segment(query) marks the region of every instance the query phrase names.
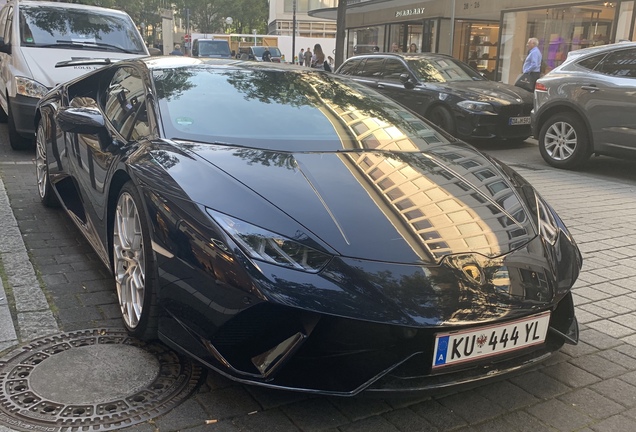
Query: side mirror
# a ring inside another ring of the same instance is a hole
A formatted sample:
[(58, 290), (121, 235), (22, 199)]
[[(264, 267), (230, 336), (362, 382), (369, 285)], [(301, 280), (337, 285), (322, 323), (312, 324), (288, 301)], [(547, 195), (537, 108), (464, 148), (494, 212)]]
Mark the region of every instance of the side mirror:
[(415, 86), (412, 80), (410, 75), (406, 73), (404, 73), (400, 75), (400, 81), (404, 86), (405, 88), (410, 89), (414, 88)]
[(69, 107), (60, 110), (56, 116), (57, 123), (64, 132), (71, 133), (97, 135), (101, 144), (107, 146), (111, 144), (104, 117), (97, 103), (94, 99), (87, 97), (75, 97), (70, 102)]
[(9, 44), (5, 44), (4, 39), (3, 37), (0, 37), (0, 52), (8, 54), (11, 54), (12, 50), (11, 49), (11, 45)]

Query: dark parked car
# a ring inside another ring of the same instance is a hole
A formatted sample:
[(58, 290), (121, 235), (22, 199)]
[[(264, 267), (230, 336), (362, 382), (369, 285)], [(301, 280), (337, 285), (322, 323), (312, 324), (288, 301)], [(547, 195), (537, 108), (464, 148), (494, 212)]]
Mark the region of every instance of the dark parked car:
[(571, 51), (564, 63), (554, 69), (538, 81), (535, 88), (535, 104), (533, 114), (533, 125), (542, 157), (548, 164), (560, 168), (575, 168), (581, 166), (592, 154), (636, 158), (636, 61), (636, 43), (622, 42), (613, 44)]
[(531, 123), (530, 114), (533, 102), (531, 93), (514, 86), (488, 80), (475, 70), (462, 62), (446, 55), (429, 53), (408, 54), (377, 53), (357, 56), (348, 59), (337, 69), (336, 73), (349, 76), (356, 81), (375, 89), (430, 120), (451, 134), (462, 139), (475, 139), (492, 138), (522, 141), (531, 135)]
[(567, 229), (552, 208), (514, 171), (462, 142), (454, 140), (384, 96), (345, 78), (296, 66), (215, 59), (156, 57), (117, 63), (60, 86), (48, 94), (38, 106), (36, 167), (40, 198), (45, 205), (60, 203), (113, 273), (124, 321), (131, 334), (143, 338), (157, 337), (234, 380), (263, 386), (334, 395), (353, 395), (363, 391), (401, 391), (431, 389), (478, 381), (534, 365), (566, 343), (577, 343), (578, 331), (570, 289), (580, 272), (581, 256)]

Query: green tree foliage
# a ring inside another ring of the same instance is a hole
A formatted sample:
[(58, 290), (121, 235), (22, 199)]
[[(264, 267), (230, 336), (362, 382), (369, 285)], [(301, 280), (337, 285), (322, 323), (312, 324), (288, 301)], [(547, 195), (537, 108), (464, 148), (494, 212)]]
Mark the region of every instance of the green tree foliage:
[[(162, 0), (77, 0), (73, 2), (117, 9), (126, 11), (137, 25), (145, 24), (146, 26), (159, 27), (161, 23), (160, 9), (173, 7), (177, 16), (185, 19), (184, 9), (190, 9), (190, 23), (192, 30), (204, 33), (221, 33), (225, 32), (240, 33), (251, 33), (254, 28), (260, 34), (266, 34), (269, 9), (268, 0), (176, 0), (172, 1)], [(233, 23), (229, 26), (225, 22), (225, 17), (232, 17)]]

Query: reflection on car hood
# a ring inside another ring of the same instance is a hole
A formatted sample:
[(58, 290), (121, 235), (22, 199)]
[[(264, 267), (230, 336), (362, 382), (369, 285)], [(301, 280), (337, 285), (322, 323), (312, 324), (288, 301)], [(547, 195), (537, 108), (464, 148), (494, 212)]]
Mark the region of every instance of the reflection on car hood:
[(450, 93), (455, 94), (465, 99), (486, 102), (495, 103), (503, 105), (524, 103), (533, 104), (533, 97), (532, 93), (512, 85), (497, 82), (484, 80), (485, 81), (457, 81), (440, 86)]
[[(487, 158), (472, 148), (464, 145), (434, 147), (427, 153), (387, 152), (366, 150), (322, 153), (288, 153), (265, 150), (204, 145), (187, 145), (188, 149), (211, 163), (306, 228), (310, 232), (343, 256), (362, 259), (403, 263), (423, 263), (439, 262), (445, 255), (471, 252), (490, 257), (500, 256), (525, 243), (535, 236), (535, 230), (525, 206), (508, 178)], [(249, 209), (233, 216), (270, 229), (269, 220)], [(215, 208), (213, 196), (204, 204), (222, 212), (224, 208)]]

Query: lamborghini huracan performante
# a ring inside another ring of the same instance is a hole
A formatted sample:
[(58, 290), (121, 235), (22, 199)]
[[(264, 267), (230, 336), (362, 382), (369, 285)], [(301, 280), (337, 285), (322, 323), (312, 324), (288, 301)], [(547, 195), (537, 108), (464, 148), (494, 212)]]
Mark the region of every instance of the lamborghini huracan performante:
[(180, 57), (157, 57), (118, 62), (53, 89), (38, 105), (36, 170), (40, 197), (45, 205), (61, 205), (112, 271), (126, 329), (142, 340), (156, 338), (238, 382), (320, 394), (350, 396), (363, 392), (401, 392), (437, 389), (499, 376), (537, 364), (566, 343), (577, 344), (578, 328), (570, 289), (581, 270), (582, 256), (562, 220), (535, 190), (512, 169), (456, 139), (386, 97), (344, 77), (291, 65)]

